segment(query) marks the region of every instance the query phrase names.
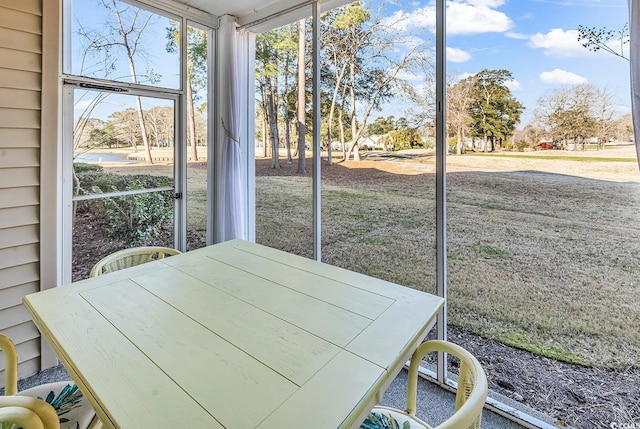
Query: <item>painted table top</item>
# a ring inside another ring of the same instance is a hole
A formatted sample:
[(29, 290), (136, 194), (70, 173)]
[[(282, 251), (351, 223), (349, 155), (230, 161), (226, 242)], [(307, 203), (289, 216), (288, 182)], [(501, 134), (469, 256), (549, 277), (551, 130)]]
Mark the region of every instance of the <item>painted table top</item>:
[(105, 426), (125, 429), (152, 428), (357, 428), (434, 323), (442, 298), (249, 242), (234, 240), (139, 266), (26, 296), (24, 302), (41, 332), (95, 408)]

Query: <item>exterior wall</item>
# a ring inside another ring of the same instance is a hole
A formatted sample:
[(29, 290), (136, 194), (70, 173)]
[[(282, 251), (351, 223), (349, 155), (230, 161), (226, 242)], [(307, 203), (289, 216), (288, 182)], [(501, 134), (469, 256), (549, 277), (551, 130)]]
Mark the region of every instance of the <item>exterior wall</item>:
[(23, 377), (37, 372), (41, 368), (40, 353), (40, 336), (21, 300), (24, 295), (40, 290), (40, 191), (42, 64), (42, 0), (0, 0), (0, 331), (7, 335), (16, 343), (19, 359), (19, 376)]

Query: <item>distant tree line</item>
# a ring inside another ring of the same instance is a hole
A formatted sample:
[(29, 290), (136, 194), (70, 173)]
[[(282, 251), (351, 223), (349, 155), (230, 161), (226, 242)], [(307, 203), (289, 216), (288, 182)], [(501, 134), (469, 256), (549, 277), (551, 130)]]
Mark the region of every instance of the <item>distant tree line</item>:
[[(77, 135), (76, 152), (80, 152), (84, 149), (99, 148), (116, 148), (129, 147), (136, 151), (142, 149), (141, 142), (146, 141), (149, 146), (158, 148), (167, 147), (174, 147), (174, 109), (170, 107), (154, 107), (150, 109), (142, 109), (145, 127), (139, 127), (139, 113), (137, 109), (131, 108), (114, 112), (105, 120), (97, 118), (89, 118), (83, 128), (81, 134)], [(195, 136), (193, 142), (197, 145), (205, 145), (207, 136), (206, 118), (196, 110), (193, 119), (193, 131)], [(143, 140), (141, 133), (143, 129), (146, 134)]]

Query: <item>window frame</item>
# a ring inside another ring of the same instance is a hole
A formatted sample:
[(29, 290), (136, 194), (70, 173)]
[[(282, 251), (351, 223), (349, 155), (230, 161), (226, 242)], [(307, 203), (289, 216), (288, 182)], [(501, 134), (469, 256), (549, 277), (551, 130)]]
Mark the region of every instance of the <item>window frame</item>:
[[(180, 64), (180, 83), (177, 89), (101, 79), (74, 75), (70, 73), (71, 63), (71, 24), (72, 0), (57, 0), (58, 13), (57, 20), (59, 35), (58, 41), (57, 76), (58, 102), (56, 160), (55, 177), (57, 202), (56, 235), (56, 286), (71, 282), (72, 262), (72, 209), (73, 205), (72, 190), (70, 185), (73, 160), (73, 145), (64, 143), (72, 140), (73, 122), (73, 90), (69, 90), (80, 83), (105, 86), (126, 90), (128, 94), (164, 99), (174, 100), (175, 132), (174, 161), (174, 192), (185, 196), (175, 200), (174, 211), (174, 247), (182, 251), (186, 251), (187, 207), (187, 166), (186, 86), (187, 82), (187, 37), (181, 38), (179, 50)], [(214, 48), (217, 38), (217, 18), (209, 14), (175, 4), (160, 4), (150, 0), (119, 0), (128, 4), (179, 22), (181, 32), (186, 32), (189, 26), (206, 31), (210, 41), (207, 62), (209, 83), (215, 73)], [(210, 169), (214, 133), (213, 108), (209, 108), (207, 114), (207, 130), (209, 151), (208, 160)], [(209, 84), (207, 97), (210, 106), (214, 106), (214, 87)], [(207, 235), (210, 235), (209, 228), (212, 215), (212, 206), (207, 204)], [(209, 180), (208, 189), (214, 184)]]

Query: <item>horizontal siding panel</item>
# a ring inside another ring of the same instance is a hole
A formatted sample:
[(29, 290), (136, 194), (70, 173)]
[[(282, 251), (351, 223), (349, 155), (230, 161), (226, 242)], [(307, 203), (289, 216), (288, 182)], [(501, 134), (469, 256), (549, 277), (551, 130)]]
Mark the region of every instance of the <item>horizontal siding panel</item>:
[(1, 27), (0, 25), (0, 47), (12, 49), (14, 50), (41, 54), (42, 46), (41, 35)]
[(20, 284), (34, 282), (39, 280), (39, 263), (36, 262), (28, 264), (9, 268), (0, 269), (0, 290)]
[(46, 0), (0, 0), (0, 7), (7, 7), (7, 8), (25, 12), (40, 16), (42, 13), (42, 9), (41, 2)]
[(4, 209), (0, 209), (0, 231), (4, 228), (10, 228), (18, 226), (30, 225), (39, 223), (39, 206), (27, 206), (25, 207), (21, 207)]
[(40, 128), (41, 115), (39, 110), (4, 108), (0, 107), (0, 128), (29, 128), (36, 129)]
[(39, 162), (40, 148), (0, 148), (0, 168), (34, 167), (39, 167)]
[(0, 169), (0, 188), (34, 186), (39, 186), (40, 179), (39, 178), (40, 170), (36, 167), (28, 167), (24, 168), (4, 168)]
[(0, 68), (37, 72), (41, 72), (42, 66), (42, 58), (41, 54), (30, 52), (19, 51), (0, 46)]
[[(39, 371), (39, 359), (41, 347), (40, 346), (40, 338), (36, 338), (16, 345), (19, 365), (18, 370), (18, 380), (25, 378)], [(35, 363), (35, 371), (34, 373), (33, 369)]]
[(33, 186), (31, 187), (26, 187), (4, 188), (0, 189), (0, 208), (6, 208), (26, 206), (39, 204), (39, 186)]
[[(12, 287), (0, 290), (0, 300), (3, 304), (3, 306), (10, 307), (18, 306), (22, 304), (22, 298), (26, 295), (33, 293), (38, 292), (40, 287), (40, 282), (31, 282), (28, 283)], [(14, 321), (13, 324), (17, 324), (22, 323), (18, 321)]]
[(8, 328), (12, 326), (32, 320), (30, 313), (28, 311), (24, 305), (20, 304), (15, 306), (4, 309), (0, 311), (0, 331), (3, 331)]
[(0, 128), (0, 148), (40, 148), (40, 129), (18, 128)]
[(26, 90), (22, 89), (0, 88), (0, 108), (23, 109), (27, 109), (40, 110), (41, 106), (41, 92), (39, 91)]
[(0, 87), (8, 88), (32, 90), (37, 91), (41, 90), (41, 74), (36, 72), (17, 70), (4, 68), (0, 68)]
[(27, 245), (15, 246), (10, 248), (0, 249), (0, 270), (8, 268), (16, 267), (31, 263), (38, 262), (39, 260), (39, 244), (29, 244)]
[(19, 381), (26, 378), (36, 374), (41, 370), (40, 361), (39, 357), (34, 358), (27, 361), (19, 363), (18, 368), (18, 379)]
[(33, 322), (28, 321), (23, 323), (13, 326), (3, 331), (3, 333), (9, 337), (17, 347), (19, 345), (30, 341), (39, 337), (39, 332)]
[(5, 8), (0, 14), (0, 27), (22, 31), (37, 34), (41, 34), (42, 23), (39, 15), (13, 9)]
[(26, 225), (17, 227), (4, 229), (0, 230), (0, 249), (12, 247), (20, 245), (39, 243), (39, 225)]

